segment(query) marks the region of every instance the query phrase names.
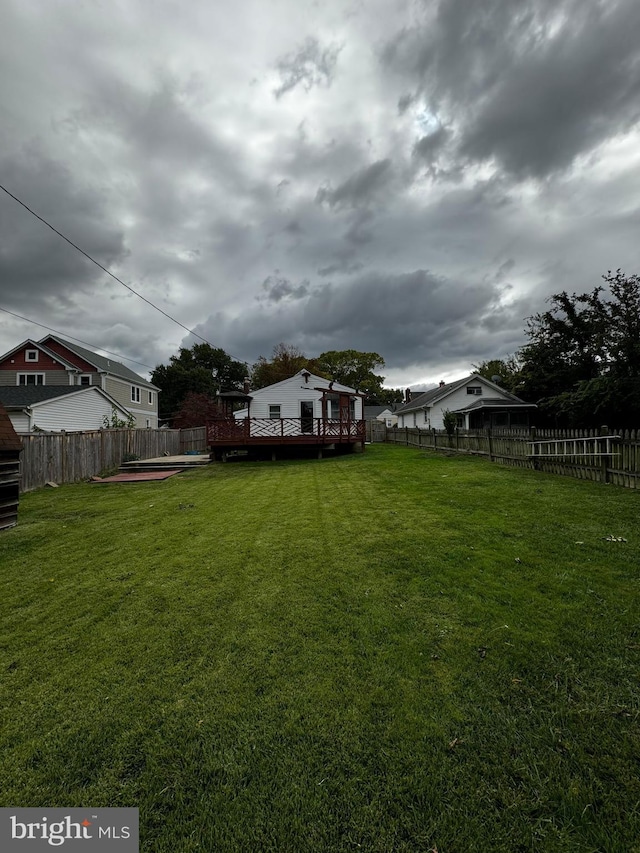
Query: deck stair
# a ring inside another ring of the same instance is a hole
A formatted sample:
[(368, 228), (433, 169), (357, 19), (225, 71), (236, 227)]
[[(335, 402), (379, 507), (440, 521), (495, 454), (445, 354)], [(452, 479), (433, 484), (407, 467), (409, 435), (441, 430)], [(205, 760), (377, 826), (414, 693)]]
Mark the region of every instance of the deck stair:
[(147, 459), (124, 462), (119, 466), (119, 471), (123, 473), (142, 472), (148, 472), (170, 470), (185, 470), (203, 467), (211, 463), (210, 454), (207, 452), (196, 454), (184, 454), (172, 456), (165, 456)]

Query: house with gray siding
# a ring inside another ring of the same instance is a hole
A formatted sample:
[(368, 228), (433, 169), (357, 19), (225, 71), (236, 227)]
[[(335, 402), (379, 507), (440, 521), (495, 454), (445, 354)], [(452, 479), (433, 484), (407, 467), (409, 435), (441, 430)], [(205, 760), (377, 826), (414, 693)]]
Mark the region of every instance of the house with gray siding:
[(28, 339), (0, 357), (0, 386), (27, 387), (51, 387), (56, 386), (97, 387), (135, 417), (135, 426), (139, 428), (158, 428), (158, 396), (159, 388), (116, 360), (99, 354), (54, 335), (48, 335), (38, 341)]

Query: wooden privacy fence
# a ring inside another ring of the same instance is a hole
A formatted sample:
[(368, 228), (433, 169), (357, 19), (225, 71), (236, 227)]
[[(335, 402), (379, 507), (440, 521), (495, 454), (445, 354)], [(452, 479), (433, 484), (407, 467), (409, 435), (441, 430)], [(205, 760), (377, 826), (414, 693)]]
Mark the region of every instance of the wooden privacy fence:
[(180, 430), (180, 453), (184, 453), (188, 451), (203, 450), (207, 449), (206, 436), (206, 426)]
[(385, 423), (382, 421), (374, 420), (366, 421), (366, 441), (374, 443), (384, 442), (386, 439), (386, 432), (387, 428)]
[(168, 454), (175, 455), (180, 453), (181, 439), (179, 430), (116, 429), (77, 433), (50, 433), (22, 435), (24, 449), (21, 455), (21, 492), (43, 486), (48, 482), (69, 483), (88, 478), (106, 470), (118, 467), (127, 455), (144, 459)]
[(599, 430), (510, 430), (456, 431), (451, 437), (444, 431), (403, 428), (387, 429), (387, 441), (408, 446), (441, 451), (476, 454), (486, 456), (492, 461), (582, 479), (597, 481), (632, 488), (638, 488), (640, 477), (640, 431), (618, 431), (604, 427)]

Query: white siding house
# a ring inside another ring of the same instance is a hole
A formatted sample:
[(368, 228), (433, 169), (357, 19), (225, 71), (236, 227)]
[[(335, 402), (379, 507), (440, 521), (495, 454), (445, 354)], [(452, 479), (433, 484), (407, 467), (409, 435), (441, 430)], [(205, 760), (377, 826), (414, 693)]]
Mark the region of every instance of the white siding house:
[[(252, 419), (297, 419), (304, 423), (310, 419), (314, 420), (314, 432), (321, 427), (316, 421), (345, 420), (358, 421), (363, 418), (363, 408), (362, 397), (352, 388), (312, 374), (305, 370), (301, 370), (292, 377), (269, 386), (251, 392), (251, 402), (247, 408), (234, 413), (236, 420), (248, 417)], [(343, 407), (342, 414), (340, 410), (341, 401)], [(348, 416), (345, 408), (348, 404)]]
[(446, 410), (456, 414), (459, 429), (480, 429), (489, 427), (506, 428), (525, 427), (529, 425), (530, 414), (538, 408), (533, 404), (529, 404), (499, 386), (495, 383), (475, 373), (455, 382), (441, 385), (416, 397), (396, 411), (399, 427), (412, 427), (441, 430), (445, 428), (443, 418)]
[(248, 400), (247, 406), (227, 417), (215, 419), (207, 425), (208, 441), (215, 455), (235, 449), (266, 446), (292, 447), (296, 445), (317, 445), (321, 454), (322, 448), (334, 450), (338, 444), (346, 451), (361, 450), (365, 439), (365, 423), (363, 417), (363, 397), (354, 389), (303, 370), (288, 379), (254, 391), (243, 398)]
[(129, 413), (127, 409), (99, 388), (94, 386), (80, 388), (76, 387), (53, 386), (37, 387), (0, 387), (0, 399), (8, 414), (17, 433), (25, 433), (34, 431), (65, 432), (98, 430), (104, 427), (104, 417), (110, 420), (113, 410), (119, 419), (126, 420)]

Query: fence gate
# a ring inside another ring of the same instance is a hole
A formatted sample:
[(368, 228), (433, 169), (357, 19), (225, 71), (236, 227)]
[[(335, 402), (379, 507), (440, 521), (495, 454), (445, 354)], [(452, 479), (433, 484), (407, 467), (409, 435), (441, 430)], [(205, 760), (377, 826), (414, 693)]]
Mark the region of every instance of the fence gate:
[(384, 442), (386, 439), (386, 423), (379, 421), (373, 420), (366, 422), (366, 440), (372, 442)]

